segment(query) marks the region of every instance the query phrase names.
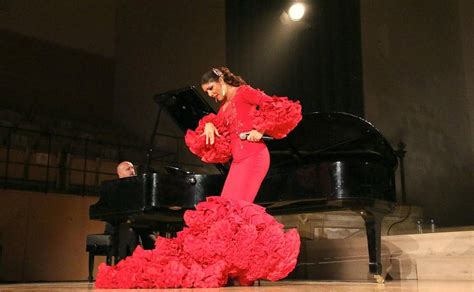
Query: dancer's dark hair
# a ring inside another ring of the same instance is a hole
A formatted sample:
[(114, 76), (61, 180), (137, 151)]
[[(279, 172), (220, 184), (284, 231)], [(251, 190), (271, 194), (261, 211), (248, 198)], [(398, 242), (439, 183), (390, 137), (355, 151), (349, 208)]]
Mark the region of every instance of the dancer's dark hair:
[(241, 85), (246, 85), (247, 83), (239, 76), (234, 74), (226, 67), (216, 67), (218, 68), (213, 68), (208, 71), (202, 75), (201, 80), (201, 84), (204, 84), (210, 82), (217, 81), (222, 77), (225, 83), (229, 84), (229, 85), (237, 87)]

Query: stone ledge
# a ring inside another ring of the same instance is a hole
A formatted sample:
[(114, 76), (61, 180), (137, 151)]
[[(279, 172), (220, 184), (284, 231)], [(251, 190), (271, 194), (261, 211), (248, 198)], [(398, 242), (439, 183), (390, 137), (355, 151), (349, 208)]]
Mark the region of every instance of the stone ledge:
[[(331, 211), (288, 215), (276, 216), (277, 220), (283, 224), (288, 228), (297, 228), (301, 236), (308, 239), (337, 239), (350, 238), (356, 236), (365, 236), (365, 224), (363, 219), (358, 212), (347, 210)], [(417, 232), (417, 221), (423, 217), (422, 207), (397, 206), (393, 213), (386, 215), (382, 223), (382, 234), (386, 234), (391, 225), (403, 219), (410, 210), (410, 215), (404, 222), (395, 225), (391, 230), (391, 234), (404, 234)]]
[[(472, 226), (467, 226), (468, 231), (444, 232), (421, 234), (414, 234), (387, 236), (382, 236), (382, 258), (383, 274), (392, 279), (401, 280), (473, 280), (474, 262), (474, 232)], [(328, 280), (372, 280), (368, 267), (367, 240), (361, 236), (343, 239), (303, 239), (301, 251), (297, 267), (289, 277), (295, 279)]]

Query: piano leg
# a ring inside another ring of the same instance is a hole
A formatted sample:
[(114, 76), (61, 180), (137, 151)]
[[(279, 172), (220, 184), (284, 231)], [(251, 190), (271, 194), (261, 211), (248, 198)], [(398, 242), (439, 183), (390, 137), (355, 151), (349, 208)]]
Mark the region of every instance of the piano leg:
[(382, 275), (381, 252), (381, 226), (383, 218), (386, 214), (381, 212), (368, 209), (366, 209), (360, 212), (365, 222), (367, 240), (368, 244), (369, 264), (369, 269), (370, 273), (374, 275), (374, 279), (379, 283), (384, 283), (384, 278)]
[(112, 264), (112, 255), (110, 254), (109, 253), (106, 257), (106, 265), (111, 266)]
[(88, 282), (93, 282), (93, 277), (94, 261), (94, 257), (95, 255), (91, 252), (89, 252), (89, 259), (88, 276)]

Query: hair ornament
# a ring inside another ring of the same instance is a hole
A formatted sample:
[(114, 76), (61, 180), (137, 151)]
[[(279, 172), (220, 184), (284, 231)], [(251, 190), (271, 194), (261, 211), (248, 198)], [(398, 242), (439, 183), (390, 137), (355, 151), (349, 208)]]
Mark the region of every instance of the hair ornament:
[(223, 74), (221, 70), (220, 72), (220, 70), (216, 68), (212, 68), (213, 73), (218, 77), (221, 78), (219, 77), (223, 77)]

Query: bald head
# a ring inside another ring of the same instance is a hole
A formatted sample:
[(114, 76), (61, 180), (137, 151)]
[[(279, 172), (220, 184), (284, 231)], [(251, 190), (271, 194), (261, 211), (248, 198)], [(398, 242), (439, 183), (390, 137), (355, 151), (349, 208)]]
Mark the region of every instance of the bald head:
[(130, 162), (126, 161), (122, 161), (117, 167), (117, 174), (119, 178), (124, 178), (134, 176), (136, 176), (134, 165)]

